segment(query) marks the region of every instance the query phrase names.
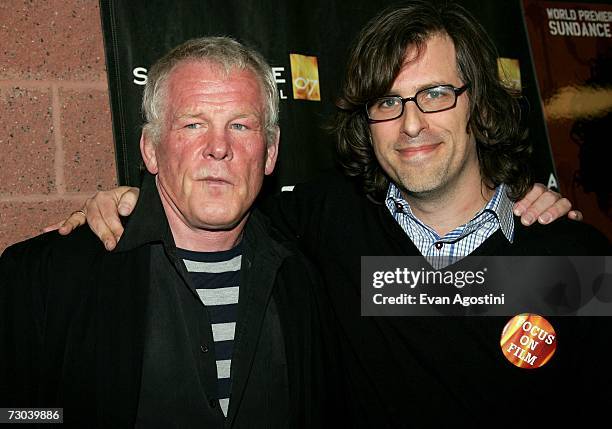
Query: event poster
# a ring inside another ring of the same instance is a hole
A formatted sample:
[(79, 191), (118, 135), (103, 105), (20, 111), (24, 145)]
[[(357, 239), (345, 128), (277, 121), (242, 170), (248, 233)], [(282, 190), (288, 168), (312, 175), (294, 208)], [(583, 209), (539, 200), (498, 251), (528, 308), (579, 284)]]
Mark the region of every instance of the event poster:
[(594, 225), (612, 239), (612, 146), (612, 5), (589, 3), (523, 0), (524, 14), (552, 152), (558, 177), (551, 177), (549, 184), (557, 184), (561, 192), (573, 202), (574, 206), (582, 211), (587, 222)]

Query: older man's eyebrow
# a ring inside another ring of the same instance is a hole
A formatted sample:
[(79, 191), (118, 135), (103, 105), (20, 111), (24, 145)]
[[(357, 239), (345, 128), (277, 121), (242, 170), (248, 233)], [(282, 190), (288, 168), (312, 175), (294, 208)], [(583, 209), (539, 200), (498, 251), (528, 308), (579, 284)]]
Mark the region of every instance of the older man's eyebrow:
[(198, 112), (182, 112), (174, 115), (174, 119), (188, 119), (200, 117), (202, 116), (202, 113)]
[[(173, 118), (177, 119), (202, 117), (204, 112), (192, 111), (184, 111), (182, 112), (178, 112), (173, 115)], [(258, 112), (245, 112), (237, 111), (232, 117), (235, 119), (250, 118), (261, 119), (262, 115)]]
[(258, 121), (261, 120), (262, 116), (260, 114), (254, 113), (239, 113), (234, 116), (233, 115), (233, 119), (254, 119)]

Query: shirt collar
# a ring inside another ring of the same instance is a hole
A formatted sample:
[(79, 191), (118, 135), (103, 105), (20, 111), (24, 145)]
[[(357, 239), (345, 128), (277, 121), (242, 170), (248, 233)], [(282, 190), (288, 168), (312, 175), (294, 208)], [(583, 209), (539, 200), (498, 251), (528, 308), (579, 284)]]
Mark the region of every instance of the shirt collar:
[(512, 243), (514, 234), (513, 203), (508, 196), (508, 187), (503, 183), (497, 187), (493, 196), (486, 205), (474, 218), (475, 220), (482, 213), (487, 211), (493, 213), (496, 217), (499, 223), (502, 232), (509, 242)]
[(155, 181), (155, 176), (146, 172), (142, 182), (138, 201), (132, 213), (126, 222), (124, 233), (115, 250), (113, 251), (120, 252), (127, 251), (148, 243), (157, 242), (161, 242), (168, 248), (174, 248), (175, 244), (159, 194)]
[[(464, 225), (467, 228), (476, 229), (483, 213), (490, 213), (494, 214), (497, 221), (502, 232), (508, 241), (512, 244), (514, 233), (514, 222), (512, 209), (513, 204), (507, 194), (508, 189), (506, 184), (502, 184), (497, 187), (493, 196), (487, 203), (468, 223)], [(389, 186), (385, 200), (385, 203), (390, 212), (394, 215), (399, 212), (403, 213), (415, 221), (431, 230), (431, 228), (425, 224), (414, 215), (408, 202), (402, 195), (400, 190), (392, 181)]]

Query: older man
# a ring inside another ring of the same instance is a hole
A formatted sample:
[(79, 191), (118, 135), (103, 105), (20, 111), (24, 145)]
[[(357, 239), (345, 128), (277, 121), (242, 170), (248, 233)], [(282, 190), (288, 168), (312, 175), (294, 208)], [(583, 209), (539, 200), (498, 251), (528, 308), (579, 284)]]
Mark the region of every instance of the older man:
[(128, 223), (123, 240), (113, 253), (107, 253), (93, 234), (84, 229), (67, 238), (53, 232), (10, 247), (0, 259), (0, 353), (1, 405), (63, 407), (65, 423), (114, 427), (275, 427), (311, 426), (315, 417), (314, 397), (319, 405), (325, 398), (318, 390), (318, 319), (313, 296), (316, 274), (293, 246), (278, 238), (264, 216), (252, 208), (265, 176), (273, 172), (278, 152), (278, 97), (271, 68), (258, 53), (231, 39), (211, 37), (191, 40), (169, 52), (152, 67), (142, 102), (147, 121), (139, 144), (147, 170), (140, 201)]

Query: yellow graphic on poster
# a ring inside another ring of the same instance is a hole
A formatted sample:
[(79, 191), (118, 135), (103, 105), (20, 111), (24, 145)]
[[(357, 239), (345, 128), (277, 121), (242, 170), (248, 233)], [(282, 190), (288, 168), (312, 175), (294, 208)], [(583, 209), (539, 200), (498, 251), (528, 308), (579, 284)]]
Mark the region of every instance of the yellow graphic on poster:
[(500, 57), (497, 61), (498, 69), (498, 73), (500, 80), (504, 83), (506, 87), (513, 89), (520, 92), (522, 89), (520, 67), (518, 59), (506, 58)]
[(294, 99), (299, 99), (317, 101), (321, 100), (320, 92), (317, 56), (308, 56), (297, 54), (290, 54), (291, 71), (292, 77), (293, 95)]

